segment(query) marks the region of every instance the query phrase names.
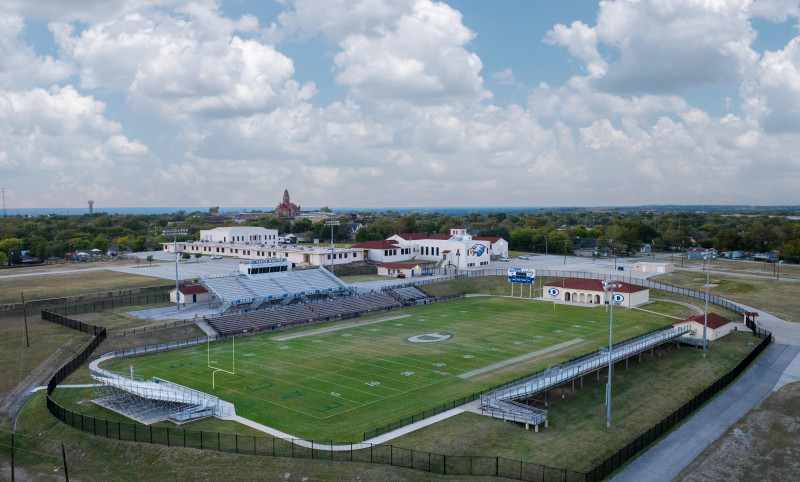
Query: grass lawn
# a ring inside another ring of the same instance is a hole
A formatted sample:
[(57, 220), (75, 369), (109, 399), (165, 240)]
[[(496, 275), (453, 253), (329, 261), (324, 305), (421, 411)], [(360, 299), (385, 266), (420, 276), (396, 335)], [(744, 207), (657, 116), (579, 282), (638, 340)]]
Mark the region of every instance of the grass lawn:
[[(800, 265), (792, 264), (782, 264), (778, 266), (772, 263), (767, 263), (760, 261), (746, 261), (738, 260), (719, 259), (711, 261), (711, 267), (712, 271), (719, 271), (773, 277), (777, 275), (779, 269), (781, 278), (800, 278)], [(682, 264), (678, 258), (674, 263), (677, 268), (685, 267), (688, 268), (703, 268), (704, 264), (704, 260), (697, 260), (685, 259)]]
[(701, 350), (685, 347), (678, 349), (673, 345), (658, 349), (653, 360), (646, 353), (640, 366), (634, 358), (626, 371), (624, 362), (616, 364), (612, 385), (612, 429), (606, 429), (606, 410), (604, 405), (605, 377), (601, 376), (600, 384), (592, 375), (584, 378), (584, 388), (573, 393), (567, 387), (565, 400), (560, 400), (560, 389), (550, 392), (549, 428), (542, 428), (538, 434), (517, 424), (504, 422), (474, 413), (464, 413), (394, 440), (394, 445), (455, 455), (460, 454), (469, 455), (490, 454), (581, 471), (590, 469), (687, 401), (712, 382), (738, 364), (749, 350), (747, 343), (757, 340), (747, 333), (735, 332), (710, 344), (708, 357), (704, 359)]
[(791, 383), (772, 393), (757, 407), (752, 410), (730, 428), (727, 432), (714, 442), (677, 477), (681, 480), (796, 480), (800, 470), (800, 432), (796, 429), (800, 424), (800, 383)]
[[(143, 305), (139, 305), (119, 307), (96, 312), (88, 313), (68, 314), (69, 318), (76, 319), (91, 324), (103, 326), (107, 328), (109, 333), (118, 331), (129, 330), (167, 323), (170, 323), (176, 320), (155, 320), (143, 319), (127, 314), (132, 311), (139, 311), (167, 307), (174, 307), (176, 303), (167, 301), (165, 302), (154, 303)], [(182, 318), (183, 311), (175, 313)]]
[[(235, 404), (238, 414), (299, 437), (343, 441), (360, 440), (363, 431), (471, 393), (506, 380), (598, 348), (607, 338), (607, 316), (601, 307), (554, 306), (549, 303), (503, 298), (479, 298), (463, 299), (393, 312), (392, 316), (402, 317), (325, 332), (310, 330), (299, 333), (305, 336), (288, 339), (295, 331), (286, 331), (236, 340), (235, 370), (231, 357), (233, 347), (231, 341), (212, 343), (209, 368), (205, 346), (133, 358), (116, 359), (103, 363), (103, 368), (126, 373), (133, 364), (137, 373), (147, 378), (156, 376), (216, 395)], [(670, 323), (672, 319), (636, 310), (615, 310), (615, 339), (621, 340)], [(546, 356), (536, 356), (523, 361), (464, 378), (460, 375), (565, 342), (575, 343)], [(439, 342), (410, 342), (411, 336), (442, 332), (453, 337)], [(213, 369), (224, 369), (235, 374), (220, 372), (216, 373), (216, 388), (212, 389)]]
[[(61, 423), (46, 410), (44, 391), (37, 393), (21, 414), (16, 431), (16, 477), (20, 480), (63, 480), (63, 468), (61, 460), (61, 442), (65, 445), (70, 479), (89, 481), (130, 481), (153, 480), (161, 481), (214, 480), (259, 481), (268, 480), (302, 481), (335, 480), (377, 480), (388, 482), (412, 480), (429, 481), (454, 480), (450, 477), (379, 464), (340, 462), (279, 457), (252, 456), (121, 441), (99, 437), (81, 432)], [(0, 461), (7, 463), (11, 456), (6, 441), (11, 433), (5, 429), (0, 429), (0, 436), (5, 442), (0, 443)], [(8, 465), (3, 464), (0, 478), (10, 480)], [(495, 479), (483, 478), (470, 478), (477, 481)]]
[(22, 314), (4, 315), (0, 317), (0, 366), (4, 367), (4, 372), (0, 379), (0, 400), (8, 395), (10, 391), (38, 366), (50, 358), (52, 354), (57, 353), (52, 359), (55, 370), (72, 355), (84, 341), (88, 341), (90, 336), (40, 319), (38, 310), (28, 314), (27, 324), (29, 332), (28, 337), (31, 346), (26, 348), (26, 341), (24, 331), (24, 319)]
[(58, 273), (31, 276), (9, 277), (0, 277), (0, 304), (21, 302), (21, 296), (24, 292), (26, 301), (55, 298), (69, 296), (155, 286), (163, 286), (169, 283), (164, 279), (105, 270), (92, 270), (88, 271)]
[(379, 281), (391, 279), (391, 278), (387, 276), (383, 276), (375, 274), (370, 275), (362, 275), (342, 276), (338, 277), (346, 283), (352, 283), (374, 281)]
[[(798, 303), (798, 292), (800, 292), (800, 283), (788, 281), (740, 276), (716, 274), (712, 272), (710, 276), (710, 294), (765, 310), (785, 320), (796, 322), (800, 321), (800, 303)], [(687, 271), (677, 271), (673, 273), (656, 276), (652, 280), (704, 292), (706, 280), (706, 273)], [(695, 304), (700, 303), (699, 299), (695, 300)]]

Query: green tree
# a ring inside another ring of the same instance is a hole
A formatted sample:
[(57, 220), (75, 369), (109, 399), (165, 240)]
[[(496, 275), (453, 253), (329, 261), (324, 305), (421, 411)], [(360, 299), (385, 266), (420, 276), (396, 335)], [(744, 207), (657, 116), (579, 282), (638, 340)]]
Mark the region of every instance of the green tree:
[(8, 238), (0, 242), (0, 251), (5, 254), (7, 259), (5, 264), (15, 264), (21, 262), (21, 253), (23, 242), (18, 238)]
[(152, 266), (152, 262), (154, 258), (153, 255), (148, 255), (146, 258), (146, 259), (149, 263), (150, 266)]
[(109, 244), (109, 240), (107, 236), (103, 234), (99, 234), (93, 239), (92, 244), (93, 248), (98, 249), (104, 252), (104, 253), (108, 251)]
[(8, 258), (5, 252), (0, 251), (0, 266), (3, 266), (8, 265)]
[(303, 233), (308, 231), (313, 228), (313, 224), (311, 220), (306, 218), (301, 218), (293, 223), (291, 226), (291, 232), (296, 233)]
[(196, 261), (200, 261), (198, 260), (203, 256), (202, 254), (198, 252), (199, 253), (194, 253), (194, 258), (195, 256)]

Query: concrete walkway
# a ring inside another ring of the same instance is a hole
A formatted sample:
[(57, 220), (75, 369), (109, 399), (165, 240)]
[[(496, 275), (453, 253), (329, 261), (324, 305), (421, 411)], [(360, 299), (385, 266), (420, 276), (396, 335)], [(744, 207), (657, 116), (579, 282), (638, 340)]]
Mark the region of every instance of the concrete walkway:
[(413, 423), (376, 437), (358, 443), (335, 445), (331, 443), (318, 443), (301, 439), (297, 437), (237, 415), (222, 418), (237, 422), (255, 429), (274, 437), (292, 441), (297, 445), (318, 450), (341, 451), (346, 451), (355, 449), (368, 448), (372, 445), (381, 444), (398, 437), (459, 414), (465, 411), (461, 408), (455, 408), (418, 422)]
[(770, 394), (787, 367), (800, 353), (800, 346), (772, 344), (761, 355), (739, 380), (703, 408), (679, 428), (646, 452), (622, 471), (614, 480), (638, 482), (645, 480), (669, 481), (673, 479), (731, 426)]

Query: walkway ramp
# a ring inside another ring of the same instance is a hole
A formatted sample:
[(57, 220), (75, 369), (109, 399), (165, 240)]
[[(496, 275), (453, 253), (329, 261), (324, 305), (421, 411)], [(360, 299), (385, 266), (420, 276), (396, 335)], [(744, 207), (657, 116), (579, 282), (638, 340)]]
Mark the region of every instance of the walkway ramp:
[[(609, 348), (602, 348), (595, 353), (561, 364), (554, 365), (525, 379), (502, 387), (481, 396), (481, 412), (486, 416), (536, 425), (547, 421), (547, 411), (528, 406), (521, 402), (575, 379), (609, 366)], [(611, 360), (615, 363), (654, 347), (677, 339), (690, 331), (688, 325), (663, 329), (640, 336), (612, 347)]]

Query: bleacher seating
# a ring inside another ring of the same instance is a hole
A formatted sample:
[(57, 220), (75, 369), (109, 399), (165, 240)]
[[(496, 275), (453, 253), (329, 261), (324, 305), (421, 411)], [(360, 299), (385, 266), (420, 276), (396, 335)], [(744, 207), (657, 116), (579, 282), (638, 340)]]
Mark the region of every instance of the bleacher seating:
[(239, 300), (249, 300), (253, 299), (266, 300), (292, 298), (305, 295), (324, 294), (349, 290), (347, 285), (323, 268), (319, 268), (267, 274), (269, 275), (248, 277), (239, 275), (215, 278), (209, 278), (201, 279), (201, 283), (227, 308)]
[(232, 314), (206, 319), (220, 334), (225, 335), (247, 331), (265, 331), (282, 324), (288, 324), (302, 322), (315, 322), (376, 313), (402, 306), (397, 300), (385, 293), (349, 297), (345, 297), (318, 302), (285, 306), (274, 306), (267, 309), (238, 314)]
[(391, 290), (391, 292), (395, 297), (399, 299), (404, 303), (412, 303), (418, 300), (427, 299), (429, 296), (417, 288), (413, 286), (409, 287), (397, 288)]

